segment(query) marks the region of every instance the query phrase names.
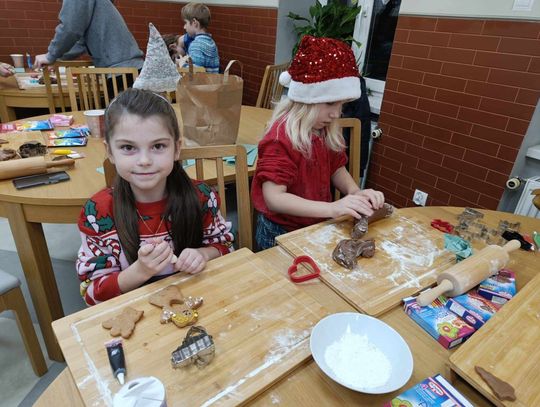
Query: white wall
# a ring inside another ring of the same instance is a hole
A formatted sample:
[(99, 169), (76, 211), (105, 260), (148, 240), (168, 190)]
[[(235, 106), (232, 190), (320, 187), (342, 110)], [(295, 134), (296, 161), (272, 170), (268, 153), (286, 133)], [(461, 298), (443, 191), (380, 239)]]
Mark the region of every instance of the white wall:
[(466, 17), (496, 18), (515, 19), (540, 19), (540, 0), (534, 0), (533, 6), (531, 11), (512, 11), (514, 0), (402, 0), (400, 10), (400, 14), (416, 15), (428, 15), (443, 16)]

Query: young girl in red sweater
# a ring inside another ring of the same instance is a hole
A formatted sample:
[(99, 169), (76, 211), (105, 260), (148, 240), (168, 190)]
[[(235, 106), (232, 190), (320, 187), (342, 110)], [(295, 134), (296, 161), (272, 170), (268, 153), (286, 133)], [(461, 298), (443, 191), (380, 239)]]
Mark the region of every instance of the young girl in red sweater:
[[(345, 167), (347, 160), (344, 140), (339, 130), (335, 119), (340, 117), (343, 103), (360, 97), (360, 79), (353, 52), (346, 43), (331, 38), (317, 38), (305, 35), (289, 69), (280, 76), (280, 82), (289, 88), (287, 97), (277, 105), (267, 131), (258, 148), (259, 157), (251, 192), (254, 206), (259, 213), (257, 221), (256, 242), (261, 250), (275, 245), (275, 236), (313, 224), (325, 219), (348, 215), (358, 218), (362, 215), (370, 215), (384, 204), (383, 193), (371, 189), (361, 190)], [(332, 202), (331, 184), (345, 195), (342, 199)]]
[(108, 157), (116, 167), (117, 175), (113, 188), (107, 188), (97, 193), (87, 201), (81, 212), (78, 225), (81, 232), (82, 242), (76, 266), (81, 283), (81, 293), (87, 304), (92, 305), (111, 298), (150, 282), (180, 271), (197, 274), (205, 268), (207, 261), (232, 251), (233, 236), (230, 223), (225, 221), (219, 210), (220, 200), (215, 191), (203, 183), (190, 180), (178, 160), (180, 152), (180, 133), (175, 112), (166, 99), (149, 91), (134, 89), (129, 89), (122, 93), (109, 105), (105, 117), (106, 136), (105, 141)]

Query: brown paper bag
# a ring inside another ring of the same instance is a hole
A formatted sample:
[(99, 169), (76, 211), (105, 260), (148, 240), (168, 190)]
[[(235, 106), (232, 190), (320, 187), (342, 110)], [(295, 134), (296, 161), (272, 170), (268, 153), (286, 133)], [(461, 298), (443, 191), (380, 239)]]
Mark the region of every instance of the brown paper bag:
[(212, 145), (235, 144), (238, 133), (242, 101), (243, 81), (241, 77), (229, 74), (229, 70), (232, 64), (236, 62), (243, 66), (239, 61), (231, 60), (227, 66), (223, 74), (216, 74), (197, 72), (192, 71), (193, 66), (190, 60), (190, 70), (178, 83), (176, 96), (179, 106), (183, 124), (183, 135), (186, 139), (187, 145)]

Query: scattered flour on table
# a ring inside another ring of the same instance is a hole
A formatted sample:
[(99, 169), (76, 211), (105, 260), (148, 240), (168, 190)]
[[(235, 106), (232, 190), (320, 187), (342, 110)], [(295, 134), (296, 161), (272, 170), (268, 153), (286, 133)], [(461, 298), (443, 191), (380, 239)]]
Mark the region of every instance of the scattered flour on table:
[(324, 357), (327, 365), (333, 372), (339, 381), (353, 387), (360, 388), (374, 388), (383, 385), (389, 380), (392, 370), (391, 364), (385, 354), (372, 343), (371, 343), (366, 335), (352, 334), (349, 325), (346, 332), (336, 341), (331, 344), (325, 351)]

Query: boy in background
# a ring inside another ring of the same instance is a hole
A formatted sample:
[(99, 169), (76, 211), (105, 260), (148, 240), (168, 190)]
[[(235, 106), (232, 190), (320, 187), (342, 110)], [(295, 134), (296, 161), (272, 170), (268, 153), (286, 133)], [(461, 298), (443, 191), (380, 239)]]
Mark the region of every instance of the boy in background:
[(208, 32), (208, 26), (210, 22), (210, 11), (208, 7), (201, 3), (189, 3), (181, 9), (182, 18), (185, 23), (184, 28), (186, 32), (182, 39), (178, 41), (177, 51), (181, 56), (184, 52), (191, 58), (194, 65), (204, 67), (208, 73), (219, 73), (219, 58), (217, 46), (212, 37)]

